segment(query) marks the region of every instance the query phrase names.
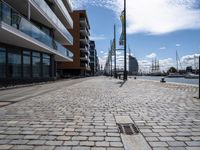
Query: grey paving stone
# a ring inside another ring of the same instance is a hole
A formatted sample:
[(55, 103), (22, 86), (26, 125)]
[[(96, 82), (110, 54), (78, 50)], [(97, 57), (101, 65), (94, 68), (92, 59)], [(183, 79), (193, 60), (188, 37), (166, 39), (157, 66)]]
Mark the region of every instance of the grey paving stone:
[(34, 147), (34, 150), (54, 150), (55, 147), (53, 146), (38, 146)]
[(169, 145), (165, 142), (149, 142), (149, 144), (153, 147), (167, 147)]
[(200, 148), (200, 141), (189, 141), (185, 143), (189, 146), (199, 146)]
[(79, 145), (79, 141), (65, 141), (63, 145), (75, 146)]
[(90, 141), (80, 141), (80, 145), (83, 146), (94, 146), (96, 144), (94, 142)]
[(13, 145), (0, 145), (0, 150), (5, 150), (9, 149), (13, 147)]
[(16, 145), (12, 147), (12, 150), (31, 150), (35, 147), (34, 146), (22, 145)]
[(71, 150), (71, 147), (67, 146), (58, 146), (60, 147), (56, 147), (55, 150)]
[(43, 140), (32, 140), (27, 143), (29, 145), (45, 145), (43, 144), (47, 141)]
[(97, 146), (104, 147), (108, 147), (109, 146), (109, 142), (96, 142), (95, 145)]
[(49, 145), (62, 145), (63, 141), (48, 141), (44, 144)]

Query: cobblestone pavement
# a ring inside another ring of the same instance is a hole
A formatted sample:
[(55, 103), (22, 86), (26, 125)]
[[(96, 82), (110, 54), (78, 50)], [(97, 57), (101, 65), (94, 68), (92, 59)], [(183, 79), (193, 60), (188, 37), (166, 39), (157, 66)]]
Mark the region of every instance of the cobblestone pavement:
[(136, 80), (130, 79), (122, 86), (121, 81), (102, 77), (98, 77), (70, 86), (61, 88), (52, 92), (35, 97), (0, 108), (0, 149), (12, 149), (59, 150), (123, 150), (124, 148), (116, 123), (115, 115), (130, 116), (136, 124), (150, 146), (155, 150), (163, 150), (167, 149), (174, 150), (200, 150), (200, 101), (192, 97), (197, 94), (197, 87), (168, 84), (162, 84), (158, 82)]

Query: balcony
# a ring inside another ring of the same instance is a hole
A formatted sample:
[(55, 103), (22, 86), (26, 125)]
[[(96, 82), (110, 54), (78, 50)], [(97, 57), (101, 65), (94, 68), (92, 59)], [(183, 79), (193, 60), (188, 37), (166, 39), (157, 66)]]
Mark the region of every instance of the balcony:
[(90, 34), (88, 30), (86, 30), (88, 29), (84, 27), (80, 27), (80, 33), (81, 33), (86, 36), (89, 36)]
[(85, 61), (89, 62), (89, 60), (88, 56), (84, 55), (86, 56), (82, 56), (79, 58), (83, 61)]
[(0, 35), (1, 33), (0, 40), (3, 42), (14, 45), (18, 46), (37, 50), (53, 54), (57, 55), (56, 56), (57, 60), (64, 61), (72, 61), (73, 59), (73, 54), (59, 43), (42, 31), (37, 27), (18, 13), (17, 11), (12, 8), (7, 4), (4, 2), (0, 1), (0, 7), (2, 8), (0, 11), (1, 16), (0, 21)]
[[(65, 26), (65, 27), (70, 28), (72, 29), (73, 27), (73, 21), (66, 7), (65, 6), (65, 5), (62, 0), (54, 0), (55, 4), (56, 4), (54, 8), (56, 10), (54, 11), (59, 18)], [(70, 2), (66, 1), (66, 3), (68, 3)], [(69, 4), (66, 6), (71, 5)]]
[[(53, 25), (56, 30), (58, 30), (58, 32), (62, 35), (57, 35), (59, 40), (63, 43), (61, 44), (72, 45), (73, 43), (73, 38), (71, 34), (69, 32), (61, 22), (55, 14), (44, 0), (31, 0), (30, 2), (34, 7), (34, 8), (38, 10), (49, 23)], [(63, 39), (64, 38), (66, 39)]]
[(90, 28), (89, 27), (89, 26), (86, 18), (80, 18), (80, 24), (84, 27)]
[(80, 37), (80, 42), (82, 42), (84, 44), (88, 44), (89, 42), (88, 38), (83, 36)]

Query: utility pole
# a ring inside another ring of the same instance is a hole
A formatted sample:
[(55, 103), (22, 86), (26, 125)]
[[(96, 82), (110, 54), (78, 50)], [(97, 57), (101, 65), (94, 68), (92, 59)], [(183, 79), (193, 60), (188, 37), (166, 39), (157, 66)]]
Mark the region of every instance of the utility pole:
[(200, 100), (200, 55), (199, 58), (199, 97), (198, 97)]
[(124, 0), (124, 81), (127, 80), (127, 64), (126, 57), (127, 53), (126, 55), (127, 43), (126, 39), (127, 41), (126, 30), (126, 0)]
[(114, 77), (117, 78), (116, 65), (116, 25), (114, 25)]
[(111, 59), (111, 78), (113, 73), (112, 71), (113, 67), (112, 69), (112, 60), (113, 62), (112, 57), (112, 41), (110, 42), (111, 44), (111, 48), (110, 52), (111, 56), (110, 55)]

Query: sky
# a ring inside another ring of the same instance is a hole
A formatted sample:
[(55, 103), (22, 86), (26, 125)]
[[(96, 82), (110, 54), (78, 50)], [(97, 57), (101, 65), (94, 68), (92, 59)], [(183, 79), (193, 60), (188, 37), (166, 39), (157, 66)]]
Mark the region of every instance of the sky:
[[(200, 54), (200, 0), (127, 0), (127, 42), (128, 46), (131, 50), (131, 54), (135, 56), (138, 59), (140, 70), (148, 72), (150, 69), (152, 63), (152, 59), (157, 59), (160, 63), (161, 70), (167, 70), (172, 66), (176, 66), (176, 51), (177, 51), (183, 70), (187, 66), (193, 66), (193, 68), (198, 67), (198, 60), (197, 58)], [(110, 46), (110, 42), (113, 38), (113, 30), (114, 24), (116, 24), (117, 36), (117, 45), (122, 30), (120, 18), (121, 11), (123, 10), (123, 0), (70, 0), (74, 9), (86, 9), (87, 11), (91, 29), (91, 35), (90, 39), (96, 41), (96, 47), (100, 62), (104, 67)], [(117, 64), (119, 67), (123, 66), (123, 51), (117, 51)], [(121, 48), (118, 44), (116, 48)]]

